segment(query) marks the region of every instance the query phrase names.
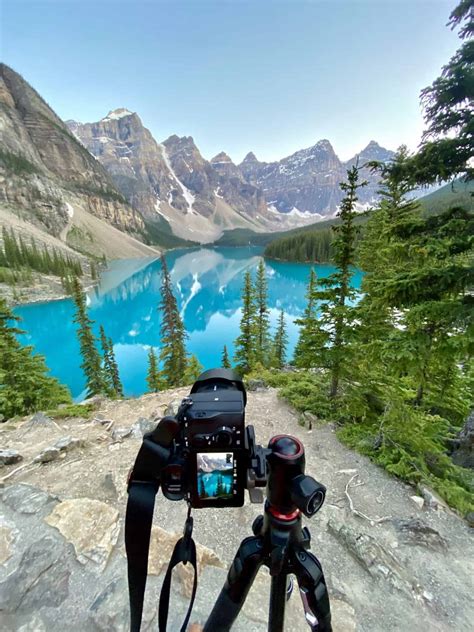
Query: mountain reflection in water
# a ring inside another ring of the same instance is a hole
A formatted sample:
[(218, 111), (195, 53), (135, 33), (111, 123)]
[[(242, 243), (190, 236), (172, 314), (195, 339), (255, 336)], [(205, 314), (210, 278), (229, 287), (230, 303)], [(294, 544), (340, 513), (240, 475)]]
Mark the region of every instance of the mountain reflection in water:
[[(233, 355), (233, 343), (239, 332), (242, 282), (244, 274), (249, 269), (254, 271), (261, 257), (262, 250), (256, 247), (236, 248), (204, 248), (172, 251), (166, 256), (179, 308), (189, 336), (187, 346), (189, 353), (196, 354), (205, 368), (220, 366), (222, 347), (226, 344), (230, 355)], [(160, 301), (161, 267), (159, 259), (134, 259), (110, 262), (110, 267), (102, 276), (100, 285), (88, 293), (89, 316), (94, 320), (96, 334), (100, 324), (104, 325), (107, 335), (112, 338), (126, 396), (136, 396), (146, 391), (147, 354), (150, 346), (160, 349), (160, 315), (157, 307)], [(80, 367), (81, 360), (73, 320), (74, 308), (71, 299), (17, 307), (14, 312), (24, 319), (20, 326), (28, 332), (20, 338), (23, 342), (34, 345), (36, 351), (44, 355), (53, 375), (69, 386), (74, 397), (81, 399), (84, 388), (84, 380)], [(285, 310), (289, 339), (289, 355), (297, 342), (298, 329), (293, 320), (301, 316), (305, 306), (305, 295), (310, 265), (271, 261), (266, 260), (271, 326), (275, 327), (279, 310)], [(327, 276), (334, 271), (333, 265), (315, 265), (318, 277)], [(360, 287), (361, 273), (356, 271), (353, 277), (353, 286)]]

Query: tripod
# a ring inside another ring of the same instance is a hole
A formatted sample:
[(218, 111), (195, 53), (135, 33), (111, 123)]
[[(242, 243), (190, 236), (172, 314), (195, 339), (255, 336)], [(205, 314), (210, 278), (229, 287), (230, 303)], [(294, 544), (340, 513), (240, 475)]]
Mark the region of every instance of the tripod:
[(288, 593), (288, 575), (293, 574), (297, 579), (306, 619), (312, 632), (331, 632), (331, 618), (328, 593), (321, 565), (317, 558), (310, 552), (310, 531), (301, 525), (301, 512), (310, 517), (316, 513), (324, 502), (325, 488), (309, 476), (304, 475), (304, 448), (300, 441), (287, 435), (279, 435), (270, 440), (267, 459), (268, 469), (267, 495), (263, 516), (258, 516), (251, 527), (255, 536), (247, 537), (241, 542), (229, 571), (226, 582), (204, 627), (204, 632), (228, 632), (238, 615), (261, 565), (266, 565), (270, 569), (271, 583), (268, 632), (282, 632), (284, 628), (285, 607)]

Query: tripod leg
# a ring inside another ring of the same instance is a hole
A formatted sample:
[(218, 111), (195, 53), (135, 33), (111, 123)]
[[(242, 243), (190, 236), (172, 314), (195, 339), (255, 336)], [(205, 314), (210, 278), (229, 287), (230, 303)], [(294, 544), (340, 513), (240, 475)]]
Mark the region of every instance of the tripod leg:
[(284, 628), (284, 623), (285, 609), (287, 598), (287, 576), (284, 572), (272, 577), (271, 581), (270, 604), (268, 630), (270, 632), (283, 632)]
[(305, 612), (305, 618), (311, 629), (311, 632), (332, 632), (330, 606), (328, 593), (322, 569), (320, 562), (313, 554), (302, 548), (297, 548), (294, 553), (292, 561), (295, 575), (296, 575)]
[(263, 560), (262, 537), (249, 537), (242, 542), (236, 554), (228, 574), (226, 582), (204, 627), (204, 632), (228, 632), (238, 615), (244, 603), (251, 586)]

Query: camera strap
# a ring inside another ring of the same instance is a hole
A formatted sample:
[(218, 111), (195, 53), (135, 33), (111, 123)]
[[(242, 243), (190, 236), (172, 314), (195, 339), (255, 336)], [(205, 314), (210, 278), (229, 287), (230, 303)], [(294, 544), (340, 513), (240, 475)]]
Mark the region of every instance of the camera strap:
[[(150, 540), (156, 494), (159, 490), (161, 469), (169, 457), (169, 450), (153, 441), (153, 434), (149, 433), (145, 437), (128, 480), (128, 498), (125, 522), (125, 545), (127, 557), (130, 610), (131, 616), (130, 632), (140, 632), (143, 610), (143, 606), (148, 570), (148, 563)], [(192, 538), (193, 520), (189, 506), (183, 536), (176, 542), (163, 583), (159, 604), (159, 632), (166, 632), (169, 606), (172, 570), (179, 563), (190, 563), (194, 570), (194, 581), (190, 604), (181, 632), (185, 632), (193, 608), (197, 585), (196, 550), (195, 542)]]
[(159, 605), (159, 632), (166, 632), (169, 607), (172, 572), (174, 567), (181, 563), (185, 564), (190, 563), (194, 571), (194, 576), (192, 592), (189, 607), (183, 624), (181, 628), (181, 632), (185, 632), (190, 618), (195, 598), (197, 585), (196, 546), (192, 537), (193, 523), (193, 519), (191, 515), (191, 507), (189, 504), (187, 518), (185, 524), (183, 537), (178, 540), (174, 548), (168, 567), (161, 591)]

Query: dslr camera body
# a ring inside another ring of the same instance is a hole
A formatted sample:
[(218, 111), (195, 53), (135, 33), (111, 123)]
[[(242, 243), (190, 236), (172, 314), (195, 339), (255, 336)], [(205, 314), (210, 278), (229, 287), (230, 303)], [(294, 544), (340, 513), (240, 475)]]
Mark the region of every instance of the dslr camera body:
[(244, 492), (247, 485), (250, 452), (249, 439), (245, 424), (246, 393), (242, 380), (235, 372), (225, 369), (214, 369), (203, 372), (193, 385), (189, 396), (183, 399), (175, 418), (166, 418), (170, 426), (175, 424), (171, 458), (161, 472), (162, 493), (170, 500), (187, 499), (193, 508), (207, 508), (236, 507), (244, 505)]

